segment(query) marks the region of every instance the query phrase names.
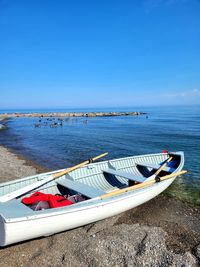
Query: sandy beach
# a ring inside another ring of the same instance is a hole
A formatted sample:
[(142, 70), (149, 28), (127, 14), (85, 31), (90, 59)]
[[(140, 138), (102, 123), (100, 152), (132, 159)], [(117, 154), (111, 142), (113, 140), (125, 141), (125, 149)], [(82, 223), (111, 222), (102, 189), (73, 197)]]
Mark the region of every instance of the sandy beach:
[[(169, 198), (162, 194), (162, 195), (143, 205), (134, 209), (116, 216), (99, 222), (44, 238), (37, 239), (0, 249), (0, 255), (2, 266), (197, 266), (200, 262), (200, 208), (177, 200), (173, 198)], [(31, 175), (45, 170), (25, 159), (16, 155), (2, 146), (0, 146), (0, 178), (1, 182), (15, 178)]]

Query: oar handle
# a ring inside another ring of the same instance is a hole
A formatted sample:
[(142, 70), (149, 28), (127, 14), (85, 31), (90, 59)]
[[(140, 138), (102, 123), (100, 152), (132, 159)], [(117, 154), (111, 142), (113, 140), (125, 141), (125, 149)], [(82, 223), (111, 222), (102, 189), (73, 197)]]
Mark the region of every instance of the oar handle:
[(68, 168), (64, 170), (57, 173), (53, 174), (53, 179), (56, 179), (64, 175), (69, 173), (70, 172), (86, 165), (94, 161), (103, 157), (107, 155), (108, 154), (107, 152), (102, 154), (101, 154), (88, 160), (81, 163), (70, 168)]
[[(166, 175), (162, 177), (160, 177), (160, 181), (161, 181), (172, 178), (176, 176), (179, 176), (188, 172), (187, 170), (184, 170), (174, 173)], [(156, 180), (155, 181), (156, 183)]]
[[(148, 186), (153, 184), (157, 182), (159, 180), (155, 179), (153, 180), (152, 180), (138, 184), (122, 189), (121, 189), (108, 193), (101, 196), (100, 195), (100, 199), (103, 199), (117, 195), (133, 190), (134, 190)], [(183, 174), (187, 173), (187, 171), (186, 170), (182, 170), (182, 171), (175, 173), (170, 174), (162, 177), (160, 177), (159, 181), (163, 181), (169, 179), (173, 177), (182, 175)]]
[(104, 153), (92, 158), (92, 162), (93, 161), (99, 160), (98, 159), (103, 157), (109, 154), (107, 153), (109, 152), (106, 152)]

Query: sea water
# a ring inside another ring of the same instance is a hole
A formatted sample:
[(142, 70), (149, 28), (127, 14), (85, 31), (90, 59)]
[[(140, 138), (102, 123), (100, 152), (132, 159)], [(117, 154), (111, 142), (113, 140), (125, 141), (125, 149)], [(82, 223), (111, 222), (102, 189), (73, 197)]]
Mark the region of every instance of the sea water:
[[(56, 169), (68, 167), (104, 152), (110, 153), (103, 160), (160, 152), (164, 149), (171, 151), (184, 151), (185, 155), (185, 164), (184, 169), (188, 169), (188, 173), (176, 180), (171, 187), (167, 190), (167, 194), (188, 201), (200, 204), (200, 106), (172, 107), (153, 107), (106, 109), (96, 109), (91, 111), (139, 111), (147, 112), (148, 116), (144, 115), (136, 116), (77, 118), (65, 118), (61, 127), (60, 122), (57, 118), (51, 121), (44, 118), (29, 118), (12, 118), (7, 120), (7, 130), (0, 131), (0, 144), (4, 145), (10, 148), (43, 166), (52, 169)], [(55, 129), (49, 126), (55, 122), (59, 123)], [(34, 127), (38, 122), (42, 126)], [(76, 110), (70, 111), (90, 111), (91, 110)], [(25, 112), (35, 112), (35, 110), (28, 110)], [(2, 113), (7, 111), (1, 111)]]

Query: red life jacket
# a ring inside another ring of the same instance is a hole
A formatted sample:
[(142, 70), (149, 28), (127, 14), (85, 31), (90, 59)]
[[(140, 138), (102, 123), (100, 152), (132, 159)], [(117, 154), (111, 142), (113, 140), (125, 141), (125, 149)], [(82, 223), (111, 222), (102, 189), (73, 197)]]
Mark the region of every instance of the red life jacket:
[(26, 205), (28, 205), (32, 204), (36, 202), (42, 201), (46, 201), (48, 202), (50, 207), (53, 208), (61, 207), (63, 206), (67, 206), (72, 204), (74, 203), (68, 200), (64, 197), (62, 196), (49, 194), (45, 194), (40, 192), (34, 192), (30, 197), (26, 197), (22, 199), (22, 203)]
[(52, 195), (50, 196), (48, 201), (51, 208), (55, 208), (59, 207), (66, 206), (73, 204), (74, 203), (62, 196), (56, 195), (58, 196)]

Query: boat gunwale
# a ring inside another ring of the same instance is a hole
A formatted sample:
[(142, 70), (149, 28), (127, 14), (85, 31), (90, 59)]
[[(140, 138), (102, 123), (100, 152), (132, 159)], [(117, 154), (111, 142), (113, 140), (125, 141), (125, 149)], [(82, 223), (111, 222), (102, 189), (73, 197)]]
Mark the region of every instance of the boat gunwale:
[[(115, 159), (105, 160), (98, 162), (94, 162), (87, 165), (79, 168), (79, 170), (85, 168), (99, 165), (103, 163), (114, 162), (115, 162), (119, 161), (133, 158), (150, 157), (162, 155), (166, 155), (169, 153), (155, 153), (153, 154), (139, 155), (131, 156)], [(29, 176), (15, 179), (0, 183), (0, 189), (2, 186), (6, 186), (10, 184), (14, 184), (18, 182), (22, 182), (30, 179), (34, 179), (35, 178), (44, 176), (53, 174), (64, 170), (68, 168), (63, 168), (61, 169), (52, 171), (43, 173), (41, 173)], [(173, 153), (176, 154), (181, 152), (183, 151), (178, 151), (180, 152), (171, 152), (173, 155)]]

